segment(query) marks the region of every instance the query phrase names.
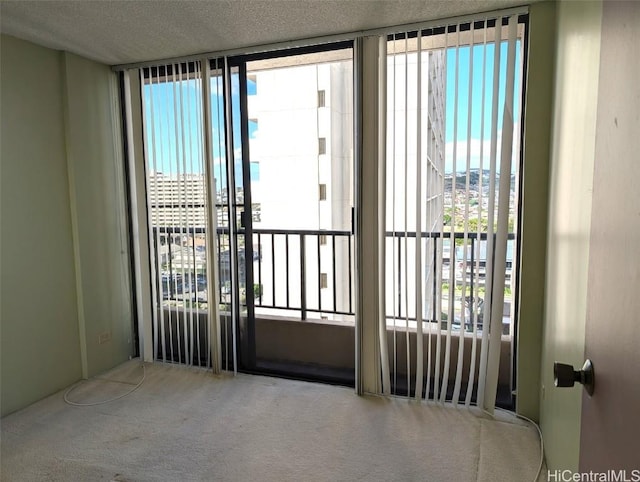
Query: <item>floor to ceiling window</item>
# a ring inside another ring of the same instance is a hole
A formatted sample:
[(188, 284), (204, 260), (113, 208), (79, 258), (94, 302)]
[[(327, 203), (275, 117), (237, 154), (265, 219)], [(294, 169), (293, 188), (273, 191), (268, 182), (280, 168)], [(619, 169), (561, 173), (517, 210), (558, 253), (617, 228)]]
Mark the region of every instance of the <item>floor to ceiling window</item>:
[(238, 246), (251, 244), (251, 255), (238, 260), (239, 272), (245, 273), (245, 278), (239, 277), (240, 368), (254, 372), (271, 373), (350, 384), (354, 383), (353, 317), (353, 274), (351, 219), (353, 178), (352, 55), (350, 43), (322, 47), (231, 58), (231, 91), (233, 136), (241, 141), (234, 149), (235, 182), (227, 185), (244, 196), (236, 232)]
[[(476, 400), (479, 374), (488, 354), (488, 319), (499, 318), (490, 328), (499, 332), (495, 344), (500, 343), (500, 358), (510, 359), (515, 336), (515, 300), (518, 193), (520, 157), (519, 130), (524, 28), (515, 18), (500, 18), (390, 35), (387, 44), (387, 106), (385, 290), (386, 323), (389, 334), (389, 373), (392, 393), (469, 403)], [(500, 365), (501, 404), (511, 406), (511, 366), (508, 361)]]
[[(385, 393), (466, 404), (483, 398), (485, 386), (496, 384), (502, 406), (513, 402), (512, 355), (515, 349), (520, 159), (520, 124), (526, 18), (512, 12), (470, 20), (435, 23), (420, 30), (376, 32), (356, 40), (149, 66), (138, 69), (143, 123), (145, 183), (153, 310), (153, 347), (156, 360), (296, 377), (353, 385), (366, 343), (381, 369), (373, 377)], [(375, 336), (364, 341), (361, 327), (373, 321), (364, 317), (362, 303), (379, 304), (379, 328)], [(359, 196), (367, 177), (376, 169), (382, 181), (374, 187), (373, 205), (364, 205)], [(361, 274), (368, 264), (379, 266), (378, 286), (365, 291)], [(374, 105), (379, 129), (364, 126), (361, 118), (368, 105)], [(380, 145), (377, 159), (361, 157), (366, 143)], [(376, 244), (362, 227), (364, 223), (379, 222)], [(366, 77), (360, 77), (367, 57), (373, 64)], [(361, 258), (368, 243), (380, 246)]]
[(207, 307), (206, 239), (204, 235), (207, 223), (205, 172), (205, 159), (202, 143), (203, 124), (200, 112), (202, 104), (200, 64), (193, 62), (150, 67), (141, 71), (142, 99), (144, 126), (144, 142), (146, 158), (146, 186), (151, 254), (152, 289), (154, 304), (154, 359), (210, 367), (209, 328), (199, 311)]
[[(146, 189), (150, 238), (152, 242), (152, 272), (155, 313), (153, 334), (156, 360), (209, 366), (209, 277), (207, 271), (207, 230), (215, 228), (216, 290), (223, 369), (273, 373), (350, 384), (354, 382), (352, 194), (353, 182), (353, 63), (350, 42), (338, 45), (208, 61), (210, 138), (203, 123), (202, 63), (194, 62), (150, 67), (141, 70), (146, 168)], [(215, 219), (208, 219), (207, 172), (212, 176), (209, 188), (215, 191)], [(204, 168), (210, 157), (210, 171)]]

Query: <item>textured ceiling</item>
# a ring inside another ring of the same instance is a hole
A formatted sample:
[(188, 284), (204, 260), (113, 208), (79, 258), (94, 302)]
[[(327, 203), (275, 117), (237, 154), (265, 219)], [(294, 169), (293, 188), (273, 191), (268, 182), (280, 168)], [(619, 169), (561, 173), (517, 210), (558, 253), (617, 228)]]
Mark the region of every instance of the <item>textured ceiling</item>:
[(0, 0), (1, 32), (55, 49), (66, 50), (109, 65), (169, 58), (206, 52), (219, 51), (333, 34), (337, 34), (492, 10), (528, 3), (521, 0), (214, 0), (207, 1), (89, 0), (11, 1)]

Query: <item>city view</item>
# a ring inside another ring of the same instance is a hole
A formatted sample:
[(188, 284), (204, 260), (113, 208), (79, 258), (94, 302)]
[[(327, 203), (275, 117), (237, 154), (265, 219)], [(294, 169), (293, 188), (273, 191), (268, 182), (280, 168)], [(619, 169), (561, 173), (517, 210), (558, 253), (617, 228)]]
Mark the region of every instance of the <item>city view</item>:
[[(239, 301), (243, 307), (252, 295), (256, 316), (276, 316), (353, 323), (354, 303), (353, 297), (354, 265), (352, 226), (353, 188), (353, 106), (351, 49), (256, 61), (247, 64), (247, 87), (248, 149), (242, 151), (239, 119), (234, 118), (233, 179), (229, 179), (225, 147), (215, 147), (213, 172), (216, 187), (218, 295), (223, 313), (231, 309), (234, 271), (239, 284)], [(417, 54), (413, 51), (388, 55), (387, 104), (387, 190), (386, 302), (388, 326), (416, 326), (416, 296), (423, 297), (423, 321), (440, 321), (445, 328), (453, 295), (453, 327), (458, 330), (463, 321), (469, 332), (475, 315), (481, 331), (486, 272), (488, 219), (491, 177), (488, 142), (464, 143), (465, 131), (454, 141), (447, 128), (454, 102), (450, 92), (451, 52), (440, 49), (421, 54), (422, 90), (430, 94), (422, 97), (422, 189), (417, 195), (415, 185), (417, 127), (412, 119), (416, 117)], [(147, 179), (150, 223), (154, 236), (157, 297), (165, 306), (207, 308), (206, 238), (206, 198), (202, 153), (199, 168), (179, 170), (151, 168)], [(509, 227), (503, 332), (508, 335), (510, 328), (517, 197), (515, 170), (510, 175)], [(211, 81), (214, 138), (225, 138), (224, 126), (219, 117), (222, 110), (222, 84), (215, 74)], [(416, 292), (416, 195), (421, 199), (422, 292)], [(245, 191), (250, 188), (252, 241), (246, 240)], [(233, 113), (239, 118), (239, 75), (232, 76)], [(250, 155), (249, 185), (243, 185), (243, 151)], [(246, 282), (249, 267), (252, 271), (252, 287)], [(453, 251), (448, 233), (456, 233)], [(401, 50), (390, 42), (388, 52)], [(456, 151), (450, 148), (455, 143), (463, 146)], [(236, 224), (228, 225), (234, 212)], [(498, 200), (497, 181), (493, 202)]]

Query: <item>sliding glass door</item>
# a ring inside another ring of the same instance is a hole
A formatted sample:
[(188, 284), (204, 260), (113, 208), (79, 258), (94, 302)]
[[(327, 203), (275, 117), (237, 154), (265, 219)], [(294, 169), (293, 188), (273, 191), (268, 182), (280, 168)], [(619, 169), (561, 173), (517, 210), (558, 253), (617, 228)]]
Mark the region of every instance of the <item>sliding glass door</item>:
[(333, 46), (242, 57), (210, 60), (209, 65), (213, 189), (215, 199), (219, 313), (223, 369), (276, 374), (354, 385), (354, 296), (352, 216), (353, 162), (353, 79), (351, 42)]
[[(506, 407), (513, 401), (514, 380), (512, 363), (516, 336), (519, 226), (520, 132), (526, 44), (526, 20), (517, 9), (502, 14), (430, 24), (419, 30), (376, 32), (357, 38), (356, 75), (354, 75), (354, 41), (139, 67), (146, 196), (152, 294), (153, 332), (145, 326), (146, 354), (154, 347), (154, 359), (179, 363), (353, 384), (358, 352), (358, 390), (493, 407), (497, 393)], [(354, 231), (357, 239), (358, 272), (356, 277)], [(359, 314), (356, 341), (355, 311)]]
[(340, 44), (247, 56), (168, 64), (140, 69), (146, 183), (152, 283), (154, 358), (165, 362), (211, 366), (212, 343), (219, 341), (221, 369), (268, 373), (349, 384), (354, 383), (354, 251), (352, 229), (353, 183), (353, 65), (352, 42)]
[(227, 148), (214, 152), (214, 170), (218, 201), (218, 228), (220, 271), (220, 289), (223, 346), (237, 348), (237, 367), (241, 370), (352, 384), (354, 380), (354, 344), (353, 243), (351, 226), (353, 174), (353, 71), (351, 42), (334, 46), (236, 58), (211, 62), (212, 72), (227, 72), (222, 78), (211, 77), (212, 113), (221, 119), (212, 121), (214, 135), (222, 136), (222, 119), (232, 128), (225, 132)]

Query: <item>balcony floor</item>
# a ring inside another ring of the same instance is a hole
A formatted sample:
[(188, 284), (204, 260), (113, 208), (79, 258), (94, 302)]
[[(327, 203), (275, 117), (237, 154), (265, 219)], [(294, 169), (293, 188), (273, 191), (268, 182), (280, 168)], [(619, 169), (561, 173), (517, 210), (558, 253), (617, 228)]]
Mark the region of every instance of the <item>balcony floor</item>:
[[(536, 430), (502, 413), (500, 422), (463, 409), (415, 403), (400, 399), (355, 396), (352, 389), (283, 379), (246, 375), (216, 377), (202, 370), (160, 364), (146, 365), (146, 377), (139, 389), (117, 401), (85, 408), (65, 404), (62, 391), (2, 419), (1, 480), (108, 480), (112, 481), (203, 480), (368, 480), (492, 481), (533, 480), (539, 460), (539, 442)], [(75, 388), (67, 398), (76, 402), (94, 402), (107, 399), (129, 391), (143, 375), (138, 361), (132, 361)]]

